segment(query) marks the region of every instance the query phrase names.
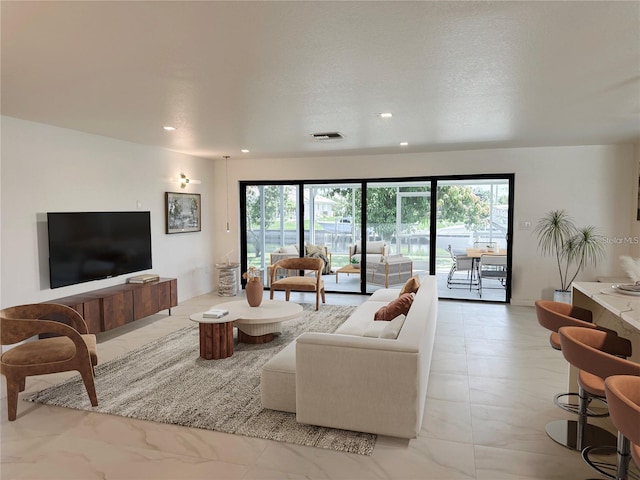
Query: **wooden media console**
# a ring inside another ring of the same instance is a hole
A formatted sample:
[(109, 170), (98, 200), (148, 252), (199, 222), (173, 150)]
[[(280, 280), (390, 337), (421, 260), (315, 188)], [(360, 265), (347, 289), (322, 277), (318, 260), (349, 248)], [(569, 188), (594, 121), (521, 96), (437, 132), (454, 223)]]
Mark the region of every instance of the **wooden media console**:
[(156, 281), (140, 284), (131, 283), (109, 287), (71, 296), (51, 300), (41, 303), (56, 303), (66, 305), (76, 310), (84, 317), (90, 333), (98, 333), (112, 329), (154, 314), (162, 310), (168, 310), (170, 316), (172, 307), (177, 306), (177, 279), (171, 278), (161, 278)]

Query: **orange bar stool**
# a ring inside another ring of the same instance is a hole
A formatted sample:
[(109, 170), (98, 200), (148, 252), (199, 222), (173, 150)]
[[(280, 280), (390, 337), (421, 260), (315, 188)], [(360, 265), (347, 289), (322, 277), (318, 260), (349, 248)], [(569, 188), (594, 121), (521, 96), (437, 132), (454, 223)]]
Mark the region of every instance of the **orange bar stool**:
[[(586, 397), (582, 403), (579, 393), (569, 392), (554, 395), (554, 403), (564, 410), (578, 415), (578, 420), (558, 420), (548, 423), (545, 428), (547, 435), (556, 442), (568, 448), (581, 451), (583, 446), (595, 443), (599, 445), (608, 444), (615, 445), (615, 438), (612, 434), (601, 428), (587, 423), (587, 417), (608, 417), (607, 405), (598, 397)], [(537, 318), (540, 325), (551, 331), (549, 340), (552, 348), (561, 350), (560, 338), (558, 332), (560, 328), (568, 326), (581, 327), (591, 329), (600, 329), (607, 332), (611, 335), (617, 335), (616, 332), (599, 327), (592, 323), (592, 312), (588, 310), (565, 303), (538, 299), (535, 303)], [(576, 403), (571, 403), (563, 400), (568, 397), (578, 397)], [(585, 413), (581, 416), (581, 408), (585, 408)], [(631, 354), (630, 347), (627, 355)]]
[[(625, 375), (640, 376), (640, 364), (622, 358), (618, 355), (626, 355), (630, 349), (630, 341), (603, 331), (578, 327), (562, 327), (559, 331), (560, 341), (563, 354), (567, 360), (575, 367), (579, 369), (578, 381), (582, 404), (582, 398), (593, 397), (606, 398), (605, 381), (608, 377), (616, 375)], [(590, 459), (588, 453), (614, 453), (616, 449), (609, 444), (600, 444), (593, 442), (583, 443), (582, 457), (591, 467), (608, 478), (617, 478), (606, 472), (606, 464)], [(615, 466), (609, 468), (615, 470)]]
[[(609, 377), (605, 380), (605, 391), (611, 418), (613, 424), (618, 430), (617, 459), (615, 473), (608, 474), (604, 472), (605, 466), (595, 469), (609, 478), (619, 480), (638, 479), (639, 475), (630, 471), (630, 461), (632, 457), (636, 465), (640, 468), (640, 376), (617, 375)], [(590, 452), (588, 448), (583, 451), (583, 456), (588, 457)]]

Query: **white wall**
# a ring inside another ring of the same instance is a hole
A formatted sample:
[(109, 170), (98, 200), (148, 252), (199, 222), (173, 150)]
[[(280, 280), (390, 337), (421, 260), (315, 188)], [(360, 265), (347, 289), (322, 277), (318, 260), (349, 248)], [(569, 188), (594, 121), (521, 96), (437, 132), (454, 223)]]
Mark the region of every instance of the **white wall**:
[[(638, 160), (633, 145), (617, 146), (592, 146), (503, 149), (414, 154), (378, 155), (341, 157), (249, 160), (240, 157), (229, 160), (229, 198), (233, 204), (231, 234), (224, 233), (224, 176), (217, 174), (216, 193), (220, 226), (216, 231), (215, 244), (216, 258), (233, 249), (235, 258), (239, 259), (238, 232), (238, 180), (277, 180), (298, 179), (309, 180), (396, 177), (488, 173), (515, 173), (515, 185), (512, 304), (532, 305), (534, 300), (541, 297), (550, 298), (557, 285), (557, 274), (552, 258), (541, 258), (537, 252), (537, 242), (532, 230), (519, 230), (520, 222), (527, 221), (534, 225), (548, 210), (565, 208), (573, 217), (577, 225), (594, 225), (611, 241), (606, 245), (607, 259), (599, 264), (597, 270), (588, 267), (578, 280), (595, 280), (596, 275), (622, 275), (618, 257), (624, 254), (640, 255), (640, 246), (615, 241), (638, 235), (636, 212)], [(224, 162), (218, 161), (216, 169), (224, 175)]]
[[(640, 230), (636, 217), (637, 188), (640, 154), (633, 145), (529, 148), (446, 152), (439, 153), (247, 160), (237, 156), (229, 161), (229, 183), (225, 184), (224, 159), (212, 161), (107, 138), (1, 116), (0, 222), (0, 306), (49, 300), (123, 282), (120, 278), (111, 279), (52, 290), (48, 288), (48, 274), (46, 256), (46, 226), (42, 221), (47, 211), (136, 210), (140, 200), (142, 210), (151, 210), (152, 221), (153, 271), (163, 276), (178, 278), (179, 301), (213, 290), (215, 283), (214, 263), (229, 253), (232, 260), (239, 259), (239, 221), (238, 180), (343, 179), (486, 173), (515, 173), (515, 217), (512, 303), (529, 305), (537, 298), (549, 296), (557, 281), (552, 258), (540, 258), (532, 231), (517, 229), (521, 221), (535, 222), (550, 209), (561, 208), (568, 210), (579, 225), (594, 224), (612, 241), (607, 246), (607, 259), (595, 270), (589, 267), (580, 278), (593, 281), (596, 275), (621, 275), (618, 256), (625, 254), (640, 257), (640, 245), (615, 243), (615, 239), (638, 238)], [(168, 179), (178, 177), (180, 172), (201, 180), (203, 184), (190, 186), (187, 191), (202, 194), (203, 232), (168, 235), (164, 233), (164, 192), (181, 190)], [(226, 233), (226, 186), (229, 190), (230, 233)]]
[[(214, 285), (213, 252), (215, 213), (213, 206), (214, 162), (207, 160), (131, 143), (1, 116), (1, 147), (0, 206), (1, 218), (0, 251), (0, 306), (4, 307), (24, 303), (39, 302), (122, 283), (126, 278), (115, 278), (55, 289), (49, 289), (46, 232), (46, 211), (119, 211), (145, 210), (151, 211), (153, 267), (149, 272), (178, 279), (178, 296), (180, 301), (211, 291)], [(165, 235), (164, 195), (168, 190), (202, 194), (202, 232)], [(202, 185), (191, 185), (183, 190), (169, 179), (178, 177), (181, 172), (202, 181)]]

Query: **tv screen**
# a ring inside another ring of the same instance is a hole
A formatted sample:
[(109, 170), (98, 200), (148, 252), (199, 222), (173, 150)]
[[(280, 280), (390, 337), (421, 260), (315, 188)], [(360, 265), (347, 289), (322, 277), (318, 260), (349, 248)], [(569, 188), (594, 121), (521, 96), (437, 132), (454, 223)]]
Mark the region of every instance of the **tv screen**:
[(48, 223), (50, 282), (51, 289), (95, 280), (108, 278), (152, 268), (150, 212), (133, 211), (135, 212), (75, 212), (67, 213), (51, 212), (47, 213)]

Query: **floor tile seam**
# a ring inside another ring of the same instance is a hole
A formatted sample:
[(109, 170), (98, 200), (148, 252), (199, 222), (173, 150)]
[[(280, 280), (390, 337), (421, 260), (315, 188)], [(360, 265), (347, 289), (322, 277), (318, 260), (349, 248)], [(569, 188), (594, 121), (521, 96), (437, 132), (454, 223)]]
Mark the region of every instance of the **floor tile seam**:
[[(579, 452), (569, 452), (567, 448), (559, 445), (549, 445), (552, 446), (558, 446), (557, 454), (548, 452), (533, 451), (522, 449), (504, 447), (492, 445), (488, 445), (479, 443), (474, 443), (474, 452), (476, 447), (489, 448), (497, 450), (502, 450), (508, 452), (514, 452), (530, 454), (551, 457), (566, 460), (566, 455), (569, 454), (575, 453), (576, 461), (582, 461), (582, 459)], [(548, 441), (553, 443), (553, 439), (552, 441), (549, 437)]]
[(473, 447), (474, 445), (473, 441), (454, 440), (450, 438), (440, 437), (433, 434), (427, 432), (419, 434), (419, 438), (426, 439), (448, 442), (464, 445)]
[(427, 401), (432, 400), (443, 402), (458, 404), (465, 404), (469, 405), (471, 402), (468, 400), (462, 400), (447, 398), (441, 398), (430, 396), (428, 393), (426, 399)]
[(548, 406), (533, 407), (528, 405), (522, 408), (504, 405), (500, 405), (495, 403), (489, 403), (481, 401), (476, 401), (472, 400), (468, 401), (471, 410), (474, 407), (480, 407), (484, 408), (489, 407), (493, 407), (499, 409), (508, 409), (517, 411), (519, 410), (529, 412), (538, 413), (542, 414), (548, 412)]

